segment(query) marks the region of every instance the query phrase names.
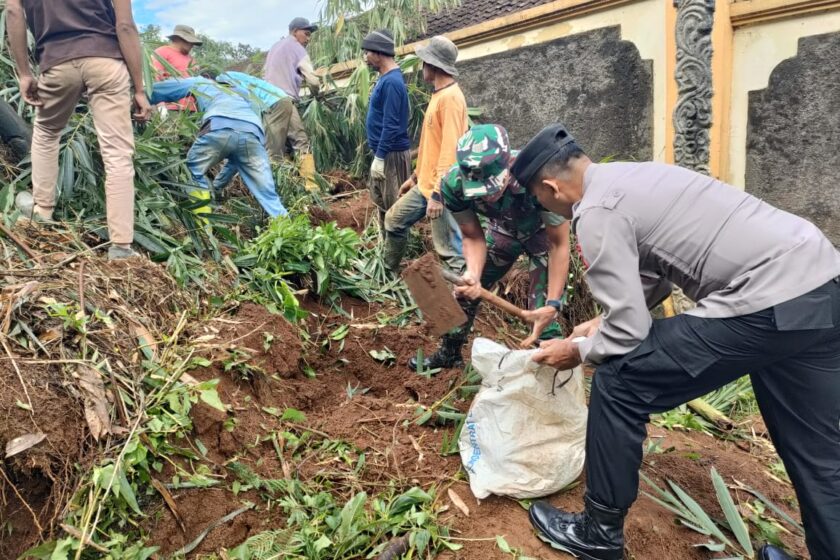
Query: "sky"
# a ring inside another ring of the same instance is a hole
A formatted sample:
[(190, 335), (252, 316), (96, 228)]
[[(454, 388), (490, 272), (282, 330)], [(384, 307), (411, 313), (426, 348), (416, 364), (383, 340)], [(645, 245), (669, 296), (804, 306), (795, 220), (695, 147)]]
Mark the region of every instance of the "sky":
[(214, 39), (247, 44), (266, 50), (277, 40), (288, 34), (288, 23), (295, 17), (304, 17), (311, 20), (317, 20), (318, 0), (134, 0), (132, 4), (136, 22), (142, 27), (151, 23), (161, 26), (163, 36), (167, 35), (177, 23), (192, 26), (197, 32), (206, 34)]

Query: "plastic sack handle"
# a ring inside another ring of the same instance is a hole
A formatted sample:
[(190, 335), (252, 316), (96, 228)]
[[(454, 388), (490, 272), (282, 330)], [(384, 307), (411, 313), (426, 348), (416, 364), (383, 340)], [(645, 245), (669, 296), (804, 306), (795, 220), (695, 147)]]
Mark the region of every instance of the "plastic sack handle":
[[(574, 369), (571, 370), (569, 375), (566, 379), (561, 382), (559, 386), (556, 385), (557, 381), (557, 377), (561, 370), (558, 367), (553, 374), (552, 390), (549, 394), (552, 396), (556, 396), (556, 390), (561, 389), (573, 378), (574, 374)], [(501, 356), (497, 368), (500, 371), (505, 360), (514, 350), (510, 350)]]

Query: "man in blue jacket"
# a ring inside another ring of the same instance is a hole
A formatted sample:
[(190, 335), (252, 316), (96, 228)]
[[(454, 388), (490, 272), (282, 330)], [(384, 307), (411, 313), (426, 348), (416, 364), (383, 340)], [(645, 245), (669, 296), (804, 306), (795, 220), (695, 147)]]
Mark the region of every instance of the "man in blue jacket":
[(411, 176), (410, 140), (408, 135), (409, 105), (408, 94), (403, 75), (395, 60), (395, 46), (393, 37), (389, 31), (384, 29), (369, 33), (362, 42), (362, 47), (367, 64), (379, 72), (380, 77), (371, 95), (366, 123), (368, 144), (374, 156), (370, 171), (370, 187), (371, 198), (379, 210), (380, 228), (384, 236), (384, 217), (386, 212), (398, 199), (400, 186)]
[[(236, 85), (246, 89), (250, 92), (252, 101), (256, 101), (260, 109), (266, 137), (266, 149), (272, 161), (282, 161), (285, 157), (287, 139), (291, 140), (295, 153), (301, 154), (309, 152), (308, 141), (305, 135), (298, 134), (292, 125), (293, 115), (297, 115), (297, 109), (294, 104), (294, 99), (279, 87), (265, 80), (242, 72), (227, 71), (217, 77), (217, 81)], [(301, 144), (305, 140), (306, 145)]]
[[(153, 87), (152, 104), (177, 101), (191, 94), (196, 100), (199, 110), (203, 112), (202, 125), (197, 139), (190, 149), (187, 158), (187, 165), (198, 188), (190, 193), (194, 198), (210, 201), (211, 190), (220, 191), (239, 171), (245, 184), (270, 217), (285, 216), (287, 212), (276, 191), (275, 184), (265, 146), (265, 135), (259, 112), (259, 105), (248, 90), (234, 84), (225, 85), (204, 77), (192, 77), (167, 80), (155, 83)], [(211, 186), (206, 174), (210, 168), (226, 158), (228, 163)], [(198, 213), (210, 212), (207, 206), (197, 209)]]

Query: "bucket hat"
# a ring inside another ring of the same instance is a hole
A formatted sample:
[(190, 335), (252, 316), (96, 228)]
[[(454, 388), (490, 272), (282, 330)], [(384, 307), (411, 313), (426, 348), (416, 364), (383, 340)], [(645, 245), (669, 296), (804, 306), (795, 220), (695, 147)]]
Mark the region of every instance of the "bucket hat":
[(416, 49), (415, 54), (424, 62), (441, 70), (454, 77), (458, 76), (458, 72), (455, 66), (458, 54), (458, 50), (455, 44), (450, 40), (445, 37), (439, 35), (431, 38), (428, 44), (421, 46)]
[(172, 34), (167, 37), (170, 39), (177, 37), (187, 42), (197, 46), (202, 45), (203, 41), (196, 35), (195, 31), (192, 27), (185, 25), (179, 24), (176, 25)]

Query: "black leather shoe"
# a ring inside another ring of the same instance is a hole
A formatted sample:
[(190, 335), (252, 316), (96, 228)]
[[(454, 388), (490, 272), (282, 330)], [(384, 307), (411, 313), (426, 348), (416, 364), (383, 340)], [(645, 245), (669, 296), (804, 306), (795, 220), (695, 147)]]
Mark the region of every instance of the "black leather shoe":
[(793, 557), (789, 555), (782, 549), (772, 545), (766, 544), (759, 549), (758, 554), (758, 558), (761, 560), (793, 560)]
[(586, 560), (622, 560), (624, 549), (623, 526), (626, 510), (619, 510), (605, 507), (586, 497), (584, 512), (576, 514), (569, 513), (555, 508), (546, 502), (535, 502), (529, 510), (529, 518), (536, 530), (539, 538), (554, 548)]

